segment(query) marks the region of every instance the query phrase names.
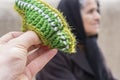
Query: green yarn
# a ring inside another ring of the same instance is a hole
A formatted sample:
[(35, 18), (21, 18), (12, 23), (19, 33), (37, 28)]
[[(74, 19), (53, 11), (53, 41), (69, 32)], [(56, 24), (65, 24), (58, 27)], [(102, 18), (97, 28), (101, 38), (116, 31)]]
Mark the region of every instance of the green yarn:
[(60, 50), (68, 53), (72, 53), (75, 52), (75, 45), (76, 41), (74, 36), (71, 32), (69, 26), (61, 13), (54, 8), (49, 5), (43, 1), (41, 0), (16, 0), (15, 3), (15, 8), (22, 17), (23, 19), (23, 24), (22, 31), (32, 30), (36, 32), (40, 39), (43, 43), (45, 45), (49, 46), (51, 48), (56, 48)]

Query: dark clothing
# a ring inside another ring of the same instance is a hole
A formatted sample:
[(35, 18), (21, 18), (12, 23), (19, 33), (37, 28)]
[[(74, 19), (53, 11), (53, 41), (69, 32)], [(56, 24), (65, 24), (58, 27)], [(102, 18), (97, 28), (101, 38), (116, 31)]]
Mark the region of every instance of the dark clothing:
[(94, 74), (89, 65), (85, 57), (84, 53), (80, 53), (79, 49), (78, 52), (72, 55), (68, 55), (60, 52), (49, 62), (41, 72), (39, 72), (36, 78), (36, 80), (95, 80), (94, 78)]
[[(95, 75), (90, 66), (85, 56), (85, 54), (80, 52), (80, 50), (77, 50), (77, 53), (71, 55), (62, 53), (63, 52), (58, 52), (58, 53), (43, 69), (43, 70), (38, 73), (36, 77), (36, 80), (96, 80), (95, 77)], [(109, 79), (110, 80), (114, 80), (110, 74)]]

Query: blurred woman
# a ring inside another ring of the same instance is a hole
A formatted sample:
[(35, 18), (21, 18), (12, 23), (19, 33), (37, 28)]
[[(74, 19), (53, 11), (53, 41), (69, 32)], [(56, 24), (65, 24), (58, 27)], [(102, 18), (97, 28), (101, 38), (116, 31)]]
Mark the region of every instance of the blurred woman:
[(78, 42), (76, 46), (77, 46), (76, 48), (77, 52), (74, 54), (66, 54), (62, 52), (59, 51), (57, 55), (49, 62), (41, 72), (40, 71), (36, 77), (37, 80), (114, 80), (111, 73), (108, 69), (105, 64), (104, 58), (100, 49), (99, 48), (97, 41), (99, 29), (100, 20), (99, 3), (97, 0), (61, 0), (60, 4), (59, 4), (58, 8), (63, 14), (70, 25), (73, 28), (72, 31), (75, 35)]

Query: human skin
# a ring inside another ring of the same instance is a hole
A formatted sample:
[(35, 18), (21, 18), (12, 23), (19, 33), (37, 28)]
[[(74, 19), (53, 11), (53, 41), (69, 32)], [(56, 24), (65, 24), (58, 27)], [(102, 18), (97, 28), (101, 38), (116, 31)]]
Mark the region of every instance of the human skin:
[[(29, 31), (24, 33), (22, 32), (11, 32), (5, 35), (0, 38), (0, 80), (32, 80), (33, 76), (37, 74), (36, 73), (42, 69), (47, 63), (57, 52), (57, 50), (55, 49), (51, 49), (41, 46), (41, 43), (39, 39), (36, 34), (32, 31)], [(31, 54), (27, 54), (30, 52), (31, 52)]]
[(95, 35), (99, 32), (99, 28), (100, 18), (101, 17), (98, 11), (98, 8), (96, 0), (86, 0), (84, 3), (82, 10), (81, 8), (81, 13), (83, 21), (85, 31), (87, 36)]

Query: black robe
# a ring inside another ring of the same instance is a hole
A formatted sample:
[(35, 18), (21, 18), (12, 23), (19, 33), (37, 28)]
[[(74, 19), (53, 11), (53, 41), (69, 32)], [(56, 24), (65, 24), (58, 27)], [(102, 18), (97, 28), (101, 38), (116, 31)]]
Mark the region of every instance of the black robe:
[[(36, 80), (96, 80), (95, 78), (96, 76), (94, 72), (92, 70), (86, 58), (84, 53), (81, 53), (83, 52), (79, 50), (81, 49), (77, 49), (77, 53), (70, 55), (60, 52), (58, 52), (56, 56), (42, 69), (43, 70), (39, 72), (36, 77)], [(109, 80), (114, 80), (111, 74), (110, 72), (109, 75)]]

